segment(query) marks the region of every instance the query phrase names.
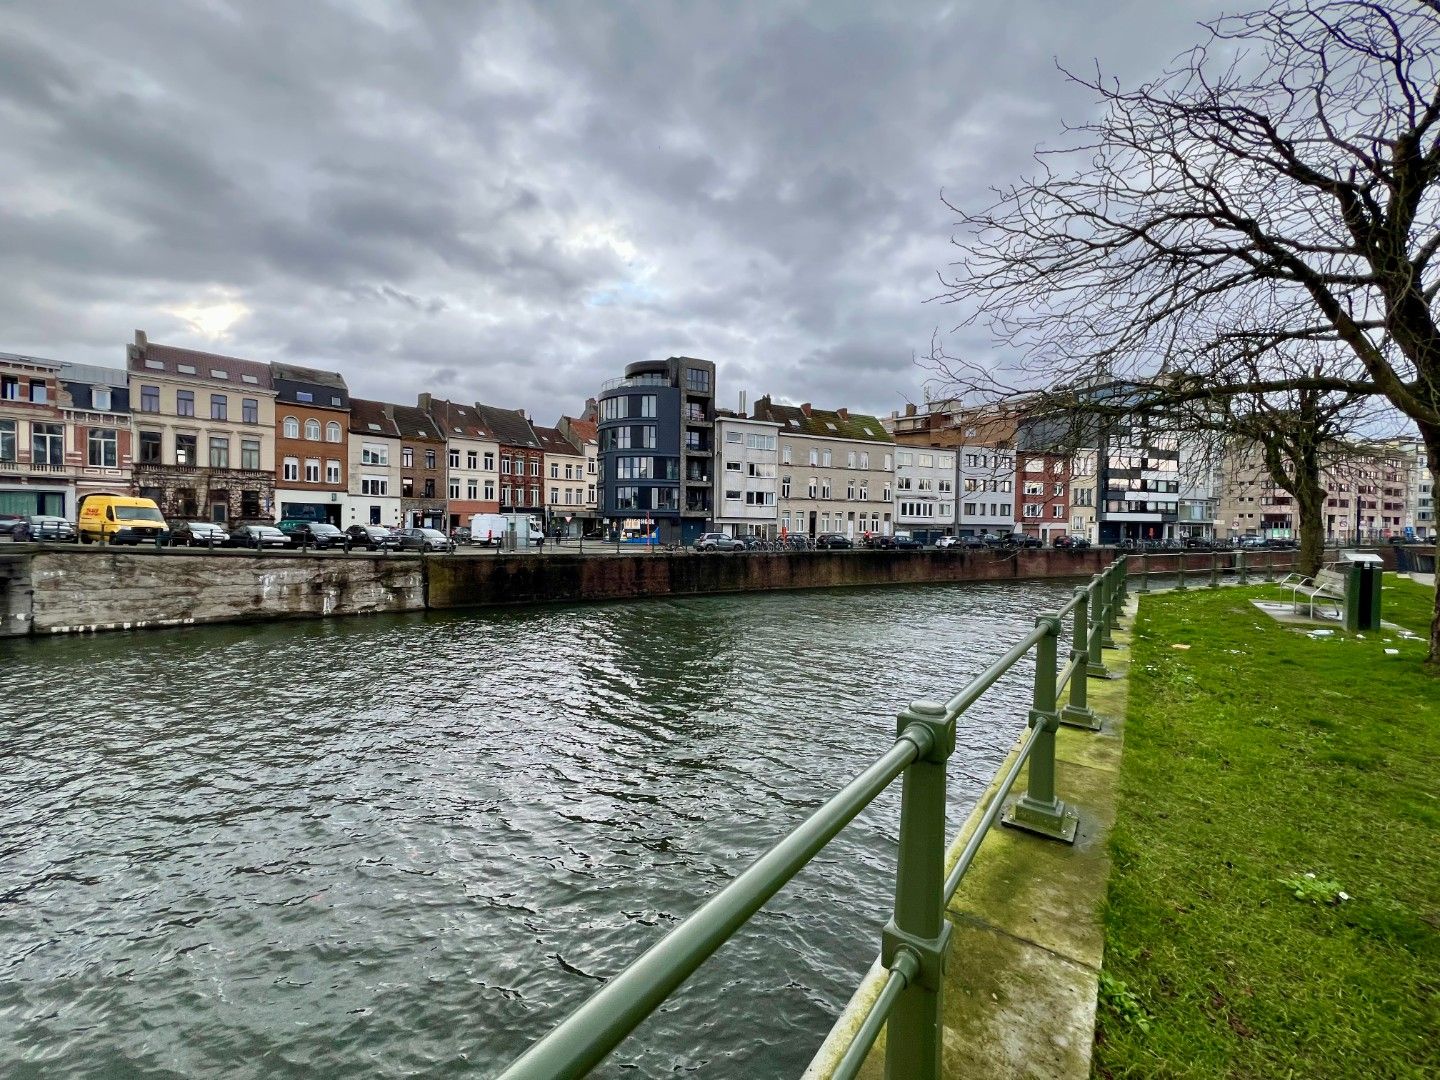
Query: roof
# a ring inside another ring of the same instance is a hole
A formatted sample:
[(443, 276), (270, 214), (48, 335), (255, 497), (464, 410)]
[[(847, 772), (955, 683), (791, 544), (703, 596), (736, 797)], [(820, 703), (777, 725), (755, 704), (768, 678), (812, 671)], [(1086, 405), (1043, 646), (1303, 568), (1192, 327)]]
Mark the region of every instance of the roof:
[(117, 388), (128, 387), (128, 373), (122, 369), (65, 362), (61, 364), (60, 378), (65, 381)]
[(351, 398), (349, 429), (352, 433), (393, 438), (400, 434), (395, 422), (387, 413), (387, 409), (392, 408), (381, 402), (355, 398)]
[(577, 446), (558, 429), (532, 425), (532, 429), (544, 451), (549, 454), (576, 456), (582, 456), (583, 452), (582, 448)]
[(594, 421), (579, 419), (562, 415), (560, 423), (566, 425), (575, 437), (583, 443), (598, 443), (598, 423)]
[(475, 407), (442, 399), (430, 399), (430, 414), (443, 439), (454, 437), (499, 441), (498, 436), (491, 430)]
[(0, 363), (6, 362), (51, 370), (59, 370), (65, 366), (62, 362), (43, 358), (5, 352), (0, 352)]
[(816, 437), (886, 443), (893, 443), (893, 438), (876, 417), (842, 410), (827, 410), (814, 408), (808, 405), (798, 406), (774, 404), (767, 395), (755, 401), (753, 419), (778, 423), (782, 434), (801, 434)]
[(140, 374), (150, 371), (209, 382), (222, 382), (273, 390), (270, 365), (233, 357), (153, 343), (130, 345), (127, 350), (127, 367), (130, 372)]
[(292, 382), (309, 383), (344, 390), (349, 390), (341, 374), (334, 372), (330, 372), (277, 362), (270, 365), (275, 379)]
[(423, 410), (415, 406), (408, 406), (396, 404), (392, 405), (387, 404), (401, 438), (414, 438), (444, 443), (445, 436), (430, 416)]
[(527, 418), (522, 410), (511, 410), (477, 403), (475, 407), (483, 422), (494, 434), (494, 438), (503, 445), (539, 449), (541, 444)]

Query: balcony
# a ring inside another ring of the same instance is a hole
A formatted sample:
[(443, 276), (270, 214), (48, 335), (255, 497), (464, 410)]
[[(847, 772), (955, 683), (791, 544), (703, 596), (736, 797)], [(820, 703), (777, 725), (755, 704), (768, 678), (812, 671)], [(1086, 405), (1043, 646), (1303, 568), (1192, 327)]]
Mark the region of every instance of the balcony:
[(602, 394), (608, 391), (625, 388), (655, 386), (667, 387), (671, 384), (667, 374), (641, 374), (633, 376), (624, 376), (611, 379), (602, 383), (600, 390)]
[(49, 475), (58, 474), (65, 474), (70, 471), (70, 467), (64, 464), (32, 463), (25, 463), (13, 461), (0, 461), (0, 472), (11, 473), (45, 474)]

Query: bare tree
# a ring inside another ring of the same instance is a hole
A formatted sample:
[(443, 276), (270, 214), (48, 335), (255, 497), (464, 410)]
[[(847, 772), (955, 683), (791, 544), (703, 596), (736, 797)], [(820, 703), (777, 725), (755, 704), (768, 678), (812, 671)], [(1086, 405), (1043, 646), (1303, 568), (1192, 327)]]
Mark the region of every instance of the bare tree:
[[(1440, 0), (1382, 3), (1363, 0), (1283, 0), (1263, 9), (1202, 24), (1209, 37), (1153, 82), (1129, 90), (1100, 75), (1068, 77), (1094, 92), (1103, 108), (1101, 119), (1069, 128), (1070, 145), (1038, 155), (1039, 174), (1005, 190), (984, 211), (960, 213), (959, 259), (941, 297), (990, 327), (1014, 359), (998, 366), (936, 349), (931, 358), (959, 396), (992, 400), (1050, 384), (1096, 377), (1188, 380), (1215, 399), (1227, 395), (1310, 392), (1382, 396), (1417, 425), (1434, 472), (1440, 465), (1440, 328), (1435, 311), (1440, 272)], [(1344, 361), (1321, 372), (1296, 372), (1285, 363), (1295, 343), (1339, 345)], [(1440, 669), (1440, 596), (1437, 592), (1428, 663)]]

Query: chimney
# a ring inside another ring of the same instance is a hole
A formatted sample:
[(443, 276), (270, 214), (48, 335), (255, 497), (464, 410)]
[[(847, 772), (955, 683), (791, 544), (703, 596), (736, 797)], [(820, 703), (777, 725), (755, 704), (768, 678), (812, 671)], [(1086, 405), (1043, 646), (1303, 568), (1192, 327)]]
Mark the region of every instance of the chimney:
[(432, 407), (432, 395), (428, 392), (418, 394), (418, 407), (428, 414)]
[(917, 413), (917, 406), (913, 403), (907, 403), (905, 409), (905, 415), (908, 417), (914, 417)]
[(744, 418), (746, 414), (746, 392), (742, 389), (739, 393), (738, 404), (738, 415), (742, 418)]
[(808, 418), (812, 415), (812, 404), (807, 402), (801, 404), (800, 408), (803, 415)]
[(840, 407), (836, 411), (837, 416), (843, 421), (848, 421), (849, 417), (848, 408), (844, 407)]

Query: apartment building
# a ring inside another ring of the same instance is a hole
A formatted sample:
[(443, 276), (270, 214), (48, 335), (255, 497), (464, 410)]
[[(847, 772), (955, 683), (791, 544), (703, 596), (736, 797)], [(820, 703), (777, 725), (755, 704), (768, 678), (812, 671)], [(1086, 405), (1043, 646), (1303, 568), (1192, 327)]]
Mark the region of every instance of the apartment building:
[[(419, 407), (430, 416), (446, 439), (445, 458), (446, 530), (468, 526), (473, 514), (501, 512), (500, 444), (495, 434), (486, 423), (477, 407), (435, 398), (423, 392), (419, 397)], [(503, 482), (509, 486), (508, 470)]]
[(545, 456), (541, 442), (524, 411), (477, 404), (476, 410), (486, 428), (497, 442), (499, 459), (499, 508), (501, 513), (522, 513), (543, 518), (545, 507)]
[(656, 535), (662, 543), (689, 543), (712, 526), (714, 499), (715, 365), (693, 357), (672, 357), (628, 364), (623, 376), (603, 384), (598, 400), (599, 478), (599, 512), (605, 529), (630, 537)]
[(1098, 542), (1098, 530), (1096, 513), (1098, 484), (1097, 453), (1093, 450), (1079, 450), (1071, 457), (1069, 466), (1070, 480), (1069, 507), (1071, 535), (1083, 537), (1093, 543)]
[(402, 521), (402, 442), (391, 406), (378, 401), (351, 398), (348, 437), (348, 496), (345, 509), (345, 525), (365, 524), (391, 526)]
[(543, 487), (546, 532), (550, 535), (578, 536), (582, 533), (587, 481), (586, 476), (586, 456), (583, 446), (576, 444), (557, 427), (531, 426), (543, 454)]
[(408, 528), (423, 528), (445, 529), (448, 523), (447, 498), (447, 459), (446, 436), (426, 410), (419, 407), (387, 403), (385, 408), (395, 423), (400, 443), (400, 524)]
[(67, 455), (75, 480), (75, 501), (77, 508), (88, 494), (104, 492), (130, 494), (133, 490), (133, 429), (129, 401), (128, 378), (126, 370), (65, 362), (60, 371), (60, 408), (67, 430)]
[(67, 426), (61, 408), (61, 362), (0, 352), (0, 514), (75, 516), (75, 480), (67, 454), (67, 444), (73, 448), (73, 432), (67, 440)]
[(777, 425), (779, 448), (779, 527), (781, 534), (797, 533), (811, 536), (834, 531), (854, 538), (872, 534), (890, 535), (894, 530), (894, 440), (878, 418), (841, 408), (833, 410), (816, 409), (810, 402), (795, 406), (774, 403), (768, 395), (755, 401), (753, 418)]
[(277, 519), (325, 522), (339, 527), (347, 523), (343, 511), (348, 492), (348, 453), (349, 393), (343, 377), (338, 373), (280, 363), (270, 364), (275, 393), (277, 481), (276, 487)]
[[(585, 499), (581, 507), (575, 511), (572, 531), (587, 534), (600, 528), (597, 485), (599, 442), (597, 422), (592, 418), (576, 418), (562, 416), (555, 426), (573, 445), (581, 448), (585, 461), (584, 475), (585, 487)], [(590, 399), (589, 406), (595, 406), (594, 399)]]
[(957, 458), (954, 450), (914, 446), (896, 446), (894, 456), (893, 511), (895, 530), (908, 532), (917, 539), (928, 542), (945, 535), (954, 535), (958, 524), (957, 479)]
[(1015, 530), (1015, 506), (1016, 460), (1015, 451), (1007, 445), (962, 444), (957, 452), (960, 512), (958, 524), (959, 535), (977, 536), (989, 533), (1007, 534)]
[(154, 500), (168, 520), (204, 519), (230, 524), (273, 520), (276, 509), (276, 458), (275, 393), (269, 364), (148, 342), (146, 333), (136, 330), (134, 342), (127, 346), (128, 389), (135, 430), (134, 478), (138, 494)]
[(754, 419), (736, 412), (721, 409), (716, 414), (715, 433), (717, 463), (714, 493), (714, 527), (732, 536), (752, 535), (773, 540), (779, 533), (778, 467), (779, 463), (779, 423)]
[(1070, 530), (1070, 498), (1072, 457), (1066, 454), (1031, 450), (1017, 450), (1015, 480), (1018, 512), (1015, 519), (1021, 533), (1038, 537), (1048, 545), (1056, 536), (1068, 534)]

